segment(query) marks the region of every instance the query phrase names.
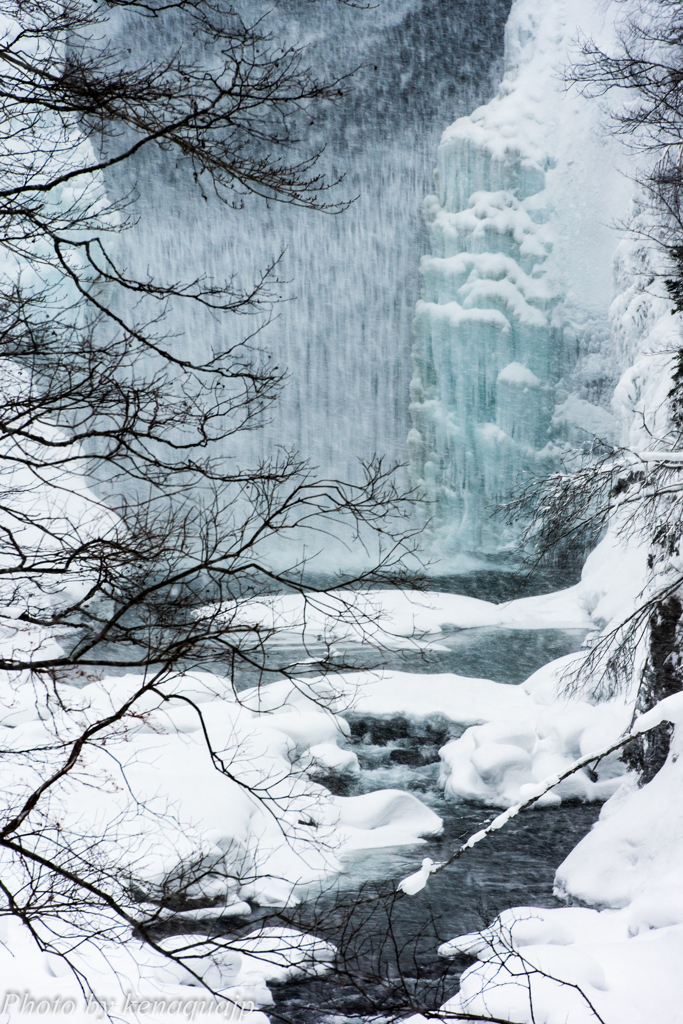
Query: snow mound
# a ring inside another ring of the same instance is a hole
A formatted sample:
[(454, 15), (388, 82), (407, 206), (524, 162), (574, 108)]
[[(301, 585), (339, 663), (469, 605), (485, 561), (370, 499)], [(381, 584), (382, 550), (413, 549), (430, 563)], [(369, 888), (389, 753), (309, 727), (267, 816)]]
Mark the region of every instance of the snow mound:
[(476, 955), (479, 961), (462, 975), (460, 991), (443, 1006), (452, 1013), (468, 1013), (529, 1024), (533, 1021), (549, 1024), (591, 1024), (599, 1013), (601, 1021), (640, 1024), (644, 1021), (680, 1022), (682, 1018), (681, 1009), (680, 958), (683, 953), (683, 925), (630, 936), (625, 912), (573, 908), (550, 910), (531, 908), (515, 908), (504, 912), (485, 932), (458, 937), (440, 948), (441, 955), (452, 956), (460, 952)]
[[(526, 691), (528, 684), (523, 684), (519, 689), (527, 701), (520, 699), (517, 714), (512, 716), (501, 707), (488, 723), (468, 728), (461, 737), (448, 743), (440, 751), (441, 763), (440, 782), (448, 799), (481, 801), (491, 806), (510, 807), (524, 799), (523, 787), (535, 784), (554, 774), (563, 772), (578, 758), (617, 740), (628, 726), (632, 716), (632, 705), (622, 700), (595, 705), (579, 700), (556, 700), (551, 703), (536, 703)], [(600, 761), (592, 776), (585, 768), (566, 779), (538, 801), (539, 806), (557, 805), (564, 799), (605, 800), (617, 790), (626, 769), (615, 753)], [(557, 677), (581, 654), (560, 659), (531, 677), (532, 690), (539, 690), (546, 697), (548, 677), (554, 688)]]
[(683, 923), (683, 762), (680, 757), (683, 747), (682, 731), (680, 725), (675, 730), (669, 757), (665, 765), (648, 784), (640, 788), (632, 781), (617, 792), (603, 807), (599, 821), (569, 855), (558, 870), (556, 880), (557, 893), (576, 897), (592, 905), (612, 907), (629, 907), (629, 929), (635, 934), (648, 929)]

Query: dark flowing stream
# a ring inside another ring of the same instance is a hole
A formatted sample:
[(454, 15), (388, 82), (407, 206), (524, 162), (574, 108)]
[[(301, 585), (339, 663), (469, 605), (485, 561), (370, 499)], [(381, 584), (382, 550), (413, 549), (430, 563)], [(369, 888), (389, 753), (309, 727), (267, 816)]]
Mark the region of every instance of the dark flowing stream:
[(343, 948), (337, 970), (318, 979), (271, 986), (276, 1002), (270, 1017), (311, 1024), (360, 1018), (405, 1018), (418, 1011), (435, 1010), (458, 990), (460, 975), (474, 961), (464, 955), (446, 961), (437, 954), (439, 944), (457, 935), (480, 930), (505, 908), (563, 907), (551, 892), (556, 868), (597, 819), (600, 804), (565, 803), (558, 808), (526, 812), (441, 873), (432, 877), (424, 890), (413, 897), (396, 896), (394, 889), (400, 880), (419, 868), (423, 857), (441, 860), (455, 847), (490, 820), (496, 810), (468, 803), (449, 805), (432, 793), (419, 795), (444, 817), (443, 834), (419, 847), (370, 855), (350, 867), (336, 888), (318, 895), (308, 916), (303, 911), (301, 924), (311, 923), (317, 934)]
[[(451, 849), (489, 821), (497, 811), (474, 803), (446, 803), (438, 785), (439, 745), (462, 730), (437, 717), (417, 724), (403, 716), (379, 717), (351, 715), (352, 742), (362, 769), (356, 776), (326, 776), (324, 783), (344, 796), (385, 788), (411, 790), (443, 818), (444, 832), (423, 845), (368, 853), (346, 863), (346, 871), (331, 889), (306, 893), (300, 923), (344, 949), (336, 972), (310, 981), (275, 986), (274, 1018), (317, 1024), (322, 1020), (394, 1015), (407, 1016), (422, 1009), (435, 1009), (458, 989), (459, 976), (471, 961), (464, 957), (446, 961), (435, 952), (441, 941), (481, 928), (507, 907), (559, 907), (551, 891), (556, 868), (598, 817), (600, 804), (563, 803), (559, 808), (528, 811), (444, 871), (432, 877), (426, 889), (414, 897), (395, 897), (396, 882), (419, 868), (423, 857), (444, 860)], [(423, 657), (410, 656), (410, 671), (453, 672), (517, 684), (549, 661), (580, 647), (584, 633), (578, 630), (543, 630), (471, 629), (443, 638), (450, 650)], [(500, 598), (507, 581), (500, 578), (497, 587), (492, 573), (477, 595)]]

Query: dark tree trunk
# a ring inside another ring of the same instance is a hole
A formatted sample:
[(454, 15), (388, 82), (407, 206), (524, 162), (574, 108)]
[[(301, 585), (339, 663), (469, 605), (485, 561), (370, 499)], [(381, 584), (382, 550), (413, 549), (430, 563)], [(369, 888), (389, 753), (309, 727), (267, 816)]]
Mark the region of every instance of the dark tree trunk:
[[(635, 712), (639, 714), (648, 710), (664, 698), (683, 689), (683, 624), (681, 620), (683, 609), (680, 599), (674, 595), (657, 605), (652, 613), (650, 621), (650, 650), (639, 691)], [(656, 728), (636, 739), (625, 748), (623, 758), (629, 768), (639, 772), (642, 785), (649, 782), (665, 763), (668, 755), (673, 728), (670, 723), (663, 723)]]

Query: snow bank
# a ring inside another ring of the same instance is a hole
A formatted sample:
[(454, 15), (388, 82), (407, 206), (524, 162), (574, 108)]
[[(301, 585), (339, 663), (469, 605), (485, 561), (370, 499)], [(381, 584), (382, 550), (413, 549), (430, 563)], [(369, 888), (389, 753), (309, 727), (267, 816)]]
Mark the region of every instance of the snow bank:
[[(465, 677), (449, 673), (437, 674), (412, 673), (393, 670), (382, 670), (373, 672), (359, 672), (295, 682), (283, 681), (240, 693), (240, 701), (244, 706), (260, 711), (264, 722), (271, 721), (277, 728), (281, 717), (287, 723), (290, 711), (285, 709), (294, 708), (298, 714), (305, 715), (323, 705), (339, 715), (350, 713), (380, 718), (401, 715), (417, 722), (435, 716), (443, 717), (455, 724), (467, 726), (487, 722), (496, 717), (522, 717), (532, 712), (535, 703), (522, 687), (497, 683), (491, 680)], [(349, 729), (343, 719), (336, 718), (340, 730)]]
[[(206, 983), (232, 998), (267, 1006), (271, 999), (266, 982), (328, 968), (333, 953), (309, 937), (254, 930), (247, 938), (234, 939), (216, 961), (199, 930), (208, 919), (250, 920), (253, 905), (280, 906), (296, 901), (295, 887), (340, 872), (344, 860), (380, 848), (414, 844), (441, 830), (441, 819), (412, 794), (390, 789), (356, 797), (334, 797), (314, 779), (320, 767), (356, 772), (357, 756), (343, 745), (349, 726), (304, 683), (285, 692), (281, 684), (262, 688), (259, 708), (252, 705), (258, 691), (247, 692), (239, 703), (229, 681), (206, 671), (171, 676), (136, 701), (134, 712), (84, 748), (77, 770), (53, 787), (42, 824), (48, 844), (51, 824), (63, 822), (73, 836), (73, 853), (95, 841), (102, 863), (115, 864), (122, 886), (130, 876), (146, 901), (134, 908), (141, 921), (173, 919), (186, 932), (173, 938), (178, 953)], [(3, 749), (3, 800), (17, 807), (52, 766), (62, 763), (65, 746), (87, 726), (104, 719), (139, 691), (144, 678), (130, 675), (62, 687), (60, 703), (35, 687), (26, 675), (0, 676), (0, 737)], [(90, 980), (94, 990), (128, 1021), (135, 1017), (122, 1008), (128, 991), (138, 999), (192, 1000), (199, 982), (189, 971), (137, 942), (124, 922), (103, 917), (101, 942), (82, 944), (72, 959)], [(3, 920), (9, 948), (0, 949), (0, 971), (38, 998), (73, 997), (79, 1008), (83, 1000), (65, 965), (39, 952), (23, 927)], [(35, 927), (50, 929), (56, 946), (73, 947), (68, 911)], [(174, 893), (174, 885), (196, 907), (175, 915), (157, 893)], [(19, 867), (4, 854), (1, 865), (4, 878), (14, 880)], [(339, 680), (327, 683), (327, 695), (343, 702)], [(206, 737), (226, 770), (218, 771), (207, 750)], [(21, 962), (19, 971), (8, 968), (13, 955)]]
[(355, 714), (382, 717), (400, 715), (419, 722), (434, 716), (441, 716), (456, 724), (466, 726), (483, 723), (499, 717), (522, 718), (533, 710), (533, 700), (519, 687), (500, 684), (491, 680), (464, 677), (453, 674), (421, 674), (392, 671), (350, 674), (345, 677), (355, 693), (352, 709)]
[(484, 933), (460, 937), (440, 948), (443, 955), (452, 956), (460, 950), (477, 955), (479, 962), (462, 974), (460, 992), (443, 1006), (453, 1013), (466, 1012), (529, 1024), (533, 1021), (545, 1024), (593, 1024), (597, 1012), (606, 1023), (635, 1024), (653, 1020), (675, 1024), (683, 1019), (681, 1008), (680, 958), (683, 953), (683, 927), (671, 927), (630, 936), (625, 912), (570, 908), (553, 910), (518, 908), (504, 912)]
[(352, 593), (332, 592), (328, 594), (280, 595), (253, 600), (238, 606), (225, 606), (224, 614), (238, 624), (258, 625), (262, 630), (277, 631), (271, 642), (279, 646), (355, 643), (378, 643), (390, 648), (417, 648), (438, 644), (438, 634), (460, 629), (497, 627), (524, 630), (557, 628), (600, 629), (630, 613), (642, 591), (647, 569), (647, 550), (633, 539), (621, 540), (612, 528), (589, 557), (583, 569), (580, 583), (564, 590), (515, 600), (499, 604), (457, 594), (408, 590), (375, 590)]
[(639, 789), (635, 777), (629, 776), (603, 808), (599, 821), (567, 858), (556, 875), (556, 893), (608, 909), (570, 908), (553, 910), (518, 907), (504, 912), (485, 931), (457, 937), (441, 946), (439, 953), (447, 958), (461, 953), (476, 956), (478, 963), (463, 974), (459, 993), (444, 1005), (447, 1010), (528, 1022), (580, 1022), (598, 1019), (633, 1024), (646, 1020), (682, 1021), (683, 984), (678, 966), (683, 947), (683, 815), (681, 767), (683, 694), (677, 692), (637, 720), (640, 728), (649, 728), (662, 721), (673, 721), (675, 729), (668, 760), (651, 782)]
[[(557, 685), (585, 656), (579, 652), (553, 662), (541, 669), (519, 688), (500, 687), (520, 692), (516, 708), (493, 705), (489, 721), (467, 729), (461, 737), (445, 745), (440, 751), (441, 764), (440, 781), (448, 798), (482, 801), (490, 806), (512, 807), (523, 798), (523, 787), (537, 783), (555, 773), (564, 771), (576, 759), (617, 740), (630, 723), (633, 711), (632, 701), (622, 698), (607, 703), (593, 704), (581, 700), (557, 698)], [(565, 780), (538, 802), (540, 806), (557, 805), (564, 799), (605, 800), (615, 792), (626, 770), (616, 754), (599, 762), (592, 777), (585, 769)]]
[[(357, 770), (356, 755), (340, 746), (349, 730), (346, 722), (321, 704), (311, 689), (307, 695), (290, 684), (290, 693), (262, 688), (261, 710), (249, 706), (255, 691), (238, 703), (229, 681), (205, 672), (174, 676), (136, 703), (136, 715), (108, 734), (106, 750), (96, 745), (86, 749), (82, 784), (73, 780), (55, 797), (66, 820), (96, 821), (105, 836), (114, 822), (133, 814), (131, 824), (140, 834), (135, 846), (135, 869), (153, 881), (169, 873), (182, 858), (203, 849), (207, 858), (220, 862), (230, 855), (239, 863), (240, 874), (256, 878), (232, 893), (229, 902), (248, 898), (267, 903), (285, 903), (294, 884), (337, 871), (345, 844), (344, 824), (350, 825), (353, 851), (414, 842), (440, 828), (439, 818), (409, 794), (346, 798), (333, 797), (306, 774), (320, 766)], [(129, 675), (74, 688), (65, 711), (30, 702), (35, 692), (27, 680), (14, 681), (5, 716), (0, 713), (0, 729), (6, 749), (21, 751), (54, 734), (64, 741), (90, 723), (101, 720), (141, 688), (143, 677)], [(5, 792), (23, 793), (36, 780), (19, 754), (5, 768)], [(208, 878), (196, 894), (213, 897), (222, 891), (220, 880)], [(206, 748), (205, 734), (227, 768), (225, 773), (217, 771)], [(128, 859), (124, 831), (117, 837), (119, 863)], [(304, 822), (316, 822), (314, 836)], [(92, 789), (92, 780), (101, 780), (101, 788)], [(337, 701), (343, 700), (337, 679)], [(269, 713), (262, 707), (276, 705)]]
[(279, 631), (272, 641), (277, 644), (298, 646), (318, 642), (329, 644), (348, 642), (380, 643), (390, 647), (419, 647), (430, 641), (428, 636), (446, 630), (498, 626), (523, 629), (560, 628), (590, 628), (591, 621), (581, 603), (581, 596), (574, 588), (554, 594), (523, 599), (500, 605), (470, 597), (454, 594), (405, 590), (363, 591), (351, 595), (336, 591), (326, 595), (280, 595), (252, 601), (238, 608), (226, 608), (225, 614), (240, 623), (259, 625), (262, 629)]
[[(573, 761), (618, 739), (629, 725), (634, 709), (630, 694), (602, 704), (558, 695), (558, 689), (585, 656), (581, 651), (546, 665), (518, 687), (483, 679), (473, 679), (445, 673), (430, 675), (392, 671), (349, 673), (343, 677), (343, 687), (335, 676), (295, 683), (278, 682), (240, 695), (246, 705), (261, 710), (263, 721), (277, 728), (281, 717), (287, 726), (294, 712), (304, 720), (320, 702), (338, 714), (387, 719), (400, 716), (418, 725), (434, 718), (450, 722), (454, 730), (466, 728), (462, 735), (442, 746), (439, 781), (448, 799), (480, 801), (492, 806), (509, 807), (520, 801), (523, 788), (569, 767)], [(626, 770), (616, 753), (600, 761), (594, 773), (582, 769), (541, 800), (541, 806), (558, 804), (563, 799), (604, 801), (616, 791)]]
[(603, 807), (599, 821), (571, 853), (556, 873), (557, 892), (576, 897), (592, 905), (630, 908), (628, 918), (630, 934), (636, 934), (654, 928), (683, 924), (683, 764), (680, 755), (683, 750), (683, 731), (679, 725), (675, 730), (668, 761), (646, 786), (640, 788), (633, 782), (625, 786)]
[[(62, 1019), (78, 1022), (113, 1019), (129, 1024), (150, 1020), (165, 1024), (182, 1019), (213, 1022), (246, 1020), (251, 1024), (267, 1024), (268, 1018), (253, 1007), (273, 1003), (265, 982), (319, 972), (328, 967), (332, 951), (317, 939), (298, 937), (294, 952), (294, 933), (244, 939), (244, 953), (227, 949), (223, 954), (209, 956), (205, 935), (177, 936), (168, 942), (168, 948), (180, 949), (183, 942), (192, 944), (193, 966), (221, 994), (213, 998), (186, 969), (147, 946), (134, 941), (115, 943), (84, 943), (70, 957), (89, 980), (91, 990), (82, 990), (76, 977), (60, 958), (40, 951), (23, 925), (10, 918), (2, 921), (2, 945), (0, 949), (0, 970), (6, 986), (0, 1001), (0, 1019), (4, 1022), (49, 1020), (51, 1024)], [(291, 962), (284, 969), (277, 959), (288, 946), (292, 947)]]

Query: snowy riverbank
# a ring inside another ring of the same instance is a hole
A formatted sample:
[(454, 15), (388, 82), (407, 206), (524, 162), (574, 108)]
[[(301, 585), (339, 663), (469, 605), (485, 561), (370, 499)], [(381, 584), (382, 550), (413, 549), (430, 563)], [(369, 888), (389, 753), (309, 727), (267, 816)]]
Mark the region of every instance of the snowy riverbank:
[[(436, 718), (455, 737), (441, 749), (441, 783), (448, 798), (506, 807), (529, 787), (581, 754), (618, 737), (633, 713), (628, 698), (607, 705), (557, 694), (564, 672), (577, 658), (572, 655), (536, 672), (524, 685), (512, 686), (485, 679), (386, 671), (273, 683), (236, 694), (228, 680), (207, 672), (169, 678), (106, 748), (90, 753), (78, 778), (57, 789), (51, 809), (81, 820), (84, 831), (101, 835), (104, 851), (125, 871), (127, 861), (151, 881), (170, 876), (188, 853), (204, 860), (196, 888), (197, 909), (171, 915), (186, 941), (198, 945), (194, 967), (229, 1000), (269, 1006), (268, 981), (329, 969), (331, 952), (312, 939), (247, 931), (253, 905), (278, 906), (290, 901), (296, 885), (335, 875), (350, 856), (357, 867), (368, 852), (417, 844), (440, 829), (441, 819), (415, 794), (391, 788), (349, 797), (334, 796), (316, 780), (322, 772), (350, 777), (359, 770), (346, 718), (381, 721), (400, 715), (419, 729)], [(422, 633), (441, 632), (445, 619), (460, 628), (502, 623), (532, 630), (550, 622), (602, 626), (634, 599), (639, 552), (625, 553), (608, 538), (588, 563), (582, 582), (566, 592), (497, 605), (453, 595), (372, 593), (361, 597), (377, 603), (390, 624), (376, 624), (394, 635), (412, 635), (417, 617)], [(126, 992), (147, 1000), (191, 1000), (197, 995), (196, 979), (117, 929), (115, 943), (84, 944), (73, 958), (94, 980), (94, 990), (119, 1013)], [(139, 677), (123, 676), (75, 686), (63, 717), (38, 701), (26, 678), (3, 681), (3, 744), (19, 751), (43, 736), (67, 740), (71, 730), (103, 717), (139, 685)], [(3, 975), (14, 979), (11, 992), (29, 991), (40, 999), (71, 998), (80, 1006), (77, 981), (53, 957), (39, 951), (22, 925), (9, 921), (0, 958)], [(544, 801), (551, 807), (562, 799), (603, 800), (619, 787), (624, 767), (614, 758), (598, 767), (597, 778), (583, 771)], [(220, 963), (201, 957), (201, 922), (208, 918), (239, 921), (241, 936)], [(228, 776), (217, 772), (208, 754), (204, 730), (229, 767)], [(239, 861), (240, 885), (226, 887), (226, 867)], [(20, 794), (32, 779), (20, 776), (5, 783)], [(462, 991), (466, 995), (482, 976), (474, 970)], [(581, 871), (569, 871), (565, 887), (569, 893)], [(268, 797), (260, 802), (244, 790), (245, 784)], [(142, 904), (139, 912), (158, 915), (160, 908)], [(269, 814), (268, 800), (277, 805), (279, 822)], [(15, 649), (22, 632), (4, 640)], [(127, 1009), (120, 1020), (137, 1019)]]

